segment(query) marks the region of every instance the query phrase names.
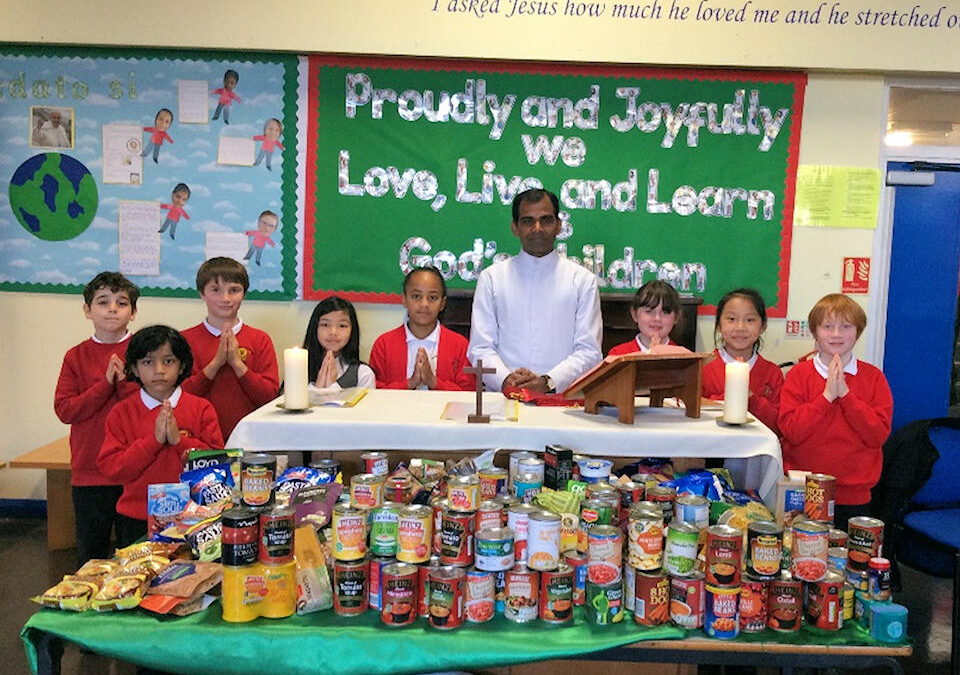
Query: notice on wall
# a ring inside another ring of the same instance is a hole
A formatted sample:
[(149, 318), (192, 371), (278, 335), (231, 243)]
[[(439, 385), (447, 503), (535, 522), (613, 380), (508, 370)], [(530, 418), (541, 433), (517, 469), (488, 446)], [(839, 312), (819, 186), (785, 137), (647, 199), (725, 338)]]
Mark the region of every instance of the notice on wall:
[(139, 125), (121, 124), (102, 124), (102, 141), (103, 157), (102, 168), (103, 182), (111, 184), (139, 185), (142, 181), (142, 158), (140, 154), (141, 148), (142, 129)]
[(881, 171), (877, 169), (811, 165), (802, 165), (798, 167), (796, 198), (793, 223), (800, 226), (874, 229), (877, 225), (877, 219), (881, 186)]
[(122, 274), (133, 276), (157, 275), (160, 269), (160, 237), (157, 232), (160, 221), (160, 204), (156, 202), (140, 201), (123, 201), (118, 204), (119, 234), (119, 267)]

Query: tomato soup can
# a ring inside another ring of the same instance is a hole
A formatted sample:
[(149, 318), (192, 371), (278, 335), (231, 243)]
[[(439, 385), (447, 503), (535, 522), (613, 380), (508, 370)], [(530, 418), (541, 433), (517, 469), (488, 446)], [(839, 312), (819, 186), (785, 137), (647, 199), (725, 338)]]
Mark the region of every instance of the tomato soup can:
[(489, 467), (478, 472), (478, 476), (480, 483), (480, 491), (482, 499), (487, 500), (496, 498), (500, 493), (506, 489), (508, 473), (506, 469), (498, 467)]
[(539, 615), (541, 621), (551, 624), (562, 624), (572, 621), (573, 615), (573, 601), (574, 569), (565, 563), (560, 563), (556, 569), (540, 572)]
[(674, 521), (680, 521), (692, 524), (699, 529), (709, 526), (709, 507), (710, 503), (708, 499), (702, 496), (696, 495), (684, 495), (676, 498)]
[(635, 623), (650, 626), (664, 625), (670, 620), (670, 577), (663, 571), (658, 572), (637, 572), (635, 584), (635, 596), (634, 619)]
[(376, 556), (395, 556), (397, 551), (398, 543), (399, 515), (400, 503), (385, 501), (382, 505), (373, 509), (370, 516), (369, 548), (371, 553)]
[(829, 527), (822, 523), (806, 520), (792, 523), (793, 536), (791, 556), (791, 572), (795, 580), (810, 582), (818, 581), (826, 575), (827, 569), (828, 534)]
[(334, 506), (332, 515), (333, 555), (336, 560), (349, 561), (363, 559), (367, 552), (366, 536), (367, 515), (366, 511), (354, 508), (346, 503), (339, 503)]
[(428, 562), (418, 565), (418, 602), (417, 606), (418, 616), (424, 618), (429, 618), (429, 574), (430, 570), (440, 566), (440, 560), (438, 555), (432, 555)]
[(601, 585), (621, 580), (622, 567), (622, 533), (618, 527), (610, 525), (602, 525), (593, 528), (588, 534), (587, 572), (588, 579), (596, 584)]
[(348, 561), (340, 560), (334, 560), (333, 586), (334, 613), (343, 616), (353, 616), (362, 614), (368, 609), (369, 603), (368, 578), (369, 570), (369, 560), (365, 559)]
[(707, 585), (716, 587), (731, 586), (739, 586), (741, 574), (741, 561), (742, 533), (739, 529), (725, 525), (715, 525), (707, 528), (706, 541), (704, 549), (705, 561), (704, 571)]
[(410, 476), (404, 475), (390, 476), (385, 480), (384, 487), (384, 503), (391, 502), (398, 504), (408, 504), (412, 496), (413, 482)]
[(699, 528), (692, 523), (675, 518), (667, 528), (666, 542), (663, 557), (663, 568), (667, 573), (677, 576), (686, 576), (693, 572), (696, 564), (699, 533)]
[(236, 507), (224, 511), (221, 515), (222, 530), (221, 535), (222, 565), (227, 566), (244, 566), (253, 564), (257, 560), (259, 544), (259, 514), (252, 509), (241, 507)]
[(639, 570), (648, 571), (658, 569), (662, 566), (664, 533), (664, 521), (660, 510), (644, 509), (638, 505), (631, 508), (627, 527), (628, 545), (628, 563)]
[(352, 475), (350, 482), (350, 503), (355, 508), (370, 510), (380, 506), (383, 501), (383, 489), (384, 481), (383, 477), (368, 473)]
[(588, 623), (595, 625), (607, 625), (622, 622), (625, 615), (623, 586), (621, 582), (613, 582), (606, 584), (594, 584), (588, 579), (586, 583), (585, 596), (585, 615)]
[(372, 451), (361, 454), (363, 473), (370, 474), (377, 476), (387, 476), (389, 472), (388, 457), (385, 452), (377, 451)]
[(537, 511), (530, 514), (528, 518), (527, 549), (527, 564), (529, 568), (539, 571), (555, 570), (560, 563), (561, 516), (554, 513), (543, 511)]
[(676, 489), (672, 487), (660, 485), (648, 487), (645, 494), (645, 500), (651, 501), (660, 506), (664, 518), (664, 522), (668, 523), (674, 518), (675, 510), (674, 504), (676, 499)]
[(836, 483), (836, 477), (819, 473), (809, 473), (805, 480), (805, 491), (804, 514), (807, 519), (818, 522), (833, 523), (835, 504), (834, 498)]
[(440, 555), (442, 543), (441, 538), (442, 516), (444, 511), (449, 508), (450, 504), (449, 500), (445, 497), (436, 497), (430, 500), (430, 506), (432, 510), (432, 530), (431, 543), (432, 553)]
[(739, 635), (739, 601), (741, 590), (739, 586), (718, 586), (707, 584), (705, 588), (705, 602), (704, 631), (708, 636), (720, 639), (733, 639)]
[(258, 561), (266, 564), (284, 564), (293, 560), (294, 527), (294, 508), (287, 508), (276, 507), (260, 513), (260, 544), (258, 550)]
[(480, 505), (480, 485), (479, 476), (475, 475), (453, 476), (447, 480), (447, 498), (450, 503), (449, 508), (456, 511), (475, 513)]
[(433, 524), (432, 509), (425, 505), (409, 505), (399, 509), (398, 524), (398, 544), (396, 556), (399, 562), (416, 563), (423, 563), (430, 559)]
[(498, 526), (479, 531), (475, 536), (475, 564), (478, 570), (493, 571), (503, 571), (511, 568), (515, 564), (513, 531), (508, 528), (503, 528)]
[(815, 582), (809, 582), (804, 585), (804, 617), (809, 628), (825, 631), (836, 631), (843, 627), (843, 593), (844, 579), (842, 575), (835, 572), (828, 572), (824, 578)]
[(702, 572), (696, 571), (685, 577), (670, 576), (670, 618), (675, 625), (687, 629), (703, 628), (705, 607), (705, 589), (704, 576)]
[(575, 606), (582, 606), (585, 602), (585, 587), (587, 576), (587, 558), (586, 554), (578, 551), (569, 551), (564, 554), (564, 561), (567, 565), (571, 566), (574, 572), (573, 602)]
[(884, 530), (884, 522), (878, 519), (862, 516), (850, 518), (848, 522), (848, 539), (847, 543), (848, 553), (847, 569), (859, 572), (867, 572), (870, 558), (881, 556)]
[(368, 604), (370, 608), (378, 610), (382, 608), (383, 586), (383, 569), (389, 565), (397, 563), (396, 559), (392, 557), (375, 557), (370, 558), (368, 577)]
[(277, 456), (264, 453), (244, 453), (241, 460), (240, 487), (242, 505), (257, 509), (272, 506), (274, 499), (274, 489), (276, 478)]
[(508, 516), (507, 527), (514, 532), (514, 545), (515, 561), (526, 562), (527, 558), (527, 544), (529, 516), (539, 509), (529, 504), (516, 504), (508, 509)]
[(504, 520), (503, 506), (497, 501), (491, 499), (481, 502), (476, 512), (475, 519), (475, 531), (479, 532), (485, 529), (503, 527), (503, 518)]
[(411, 624), (417, 618), (418, 568), (414, 565), (407, 563), (393, 563), (382, 567), (382, 586), (381, 621), (387, 626), (403, 626)]
[(783, 548), (783, 529), (775, 523), (768, 521), (753, 521), (748, 524), (747, 535), (747, 547), (745, 553), (745, 568), (748, 575), (754, 579), (767, 580), (774, 578), (780, 574)]
[(505, 579), (505, 602), (504, 617), (512, 622), (523, 623), (535, 620), (538, 616), (538, 597), (539, 585), (537, 572), (528, 568), (523, 563), (517, 563), (512, 569), (506, 572)]
[(451, 508), (443, 512), (441, 520), (441, 549), (440, 556), (442, 565), (451, 565), (461, 567), (467, 567), (473, 563), (473, 548), (475, 517), (475, 513), (458, 511)]
[(452, 630), (457, 628), (463, 623), (463, 601), (464, 581), (466, 576), (464, 568), (450, 566), (442, 566), (431, 569), (429, 574), (428, 603), (428, 620), (432, 627), (443, 630)]
[(466, 571), (465, 590), (465, 617), (468, 622), (481, 623), (491, 620), (495, 613), (495, 591), (494, 572), (472, 568)]
[(741, 588), (739, 602), (739, 625), (741, 633), (759, 633), (767, 628), (767, 580), (755, 579), (745, 575), (741, 581)]
[(802, 610), (802, 582), (791, 577), (788, 573), (784, 573), (780, 578), (768, 581), (767, 598), (767, 605), (768, 627), (778, 632), (793, 632), (799, 630), (801, 624)]

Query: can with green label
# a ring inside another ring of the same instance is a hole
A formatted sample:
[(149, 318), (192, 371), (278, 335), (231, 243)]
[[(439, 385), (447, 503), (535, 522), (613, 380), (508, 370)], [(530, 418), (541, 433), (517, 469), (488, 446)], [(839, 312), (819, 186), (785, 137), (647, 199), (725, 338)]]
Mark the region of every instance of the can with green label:
[(398, 540), (399, 509), (401, 505), (397, 503), (388, 501), (373, 509), (371, 513), (370, 535), (370, 551), (375, 556), (395, 556), (397, 552)]

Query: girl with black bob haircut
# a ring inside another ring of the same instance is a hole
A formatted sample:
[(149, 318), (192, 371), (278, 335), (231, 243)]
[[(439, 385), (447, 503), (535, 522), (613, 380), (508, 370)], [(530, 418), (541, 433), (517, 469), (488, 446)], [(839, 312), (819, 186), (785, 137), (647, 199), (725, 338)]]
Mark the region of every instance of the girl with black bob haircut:
[(376, 388), (375, 376), (371, 368), (359, 359), (359, 324), (354, 307), (349, 301), (338, 296), (332, 296), (319, 302), (314, 309), (308, 322), (303, 346), (308, 352), (308, 379), (311, 386), (320, 389), (338, 389), (354, 387)]
[(143, 384), (137, 372), (137, 362), (145, 357), (148, 353), (156, 350), (168, 342), (174, 355), (180, 362), (181, 370), (176, 382), (177, 387), (181, 384), (191, 372), (193, 365), (193, 357), (189, 345), (180, 332), (168, 326), (162, 325), (152, 325), (139, 330), (131, 337), (125, 357), (124, 371), (127, 379), (139, 383), (143, 388)]

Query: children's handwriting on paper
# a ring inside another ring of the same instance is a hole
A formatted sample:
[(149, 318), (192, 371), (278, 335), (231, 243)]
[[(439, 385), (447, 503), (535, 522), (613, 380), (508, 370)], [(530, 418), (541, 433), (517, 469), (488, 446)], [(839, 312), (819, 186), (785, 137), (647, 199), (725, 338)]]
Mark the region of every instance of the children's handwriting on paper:
[[(85, 82), (76, 78), (59, 75), (53, 78), (33, 78), (25, 71), (21, 71), (9, 79), (0, 78), (0, 101), (6, 99), (31, 99), (42, 100), (49, 99), (82, 101), (90, 95), (90, 86)], [(126, 80), (114, 79), (108, 84), (106, 94), (113, 99), (121, 99), (125, 96), (132, 100), (137, 98), (135, 71), (130, 70)]]

